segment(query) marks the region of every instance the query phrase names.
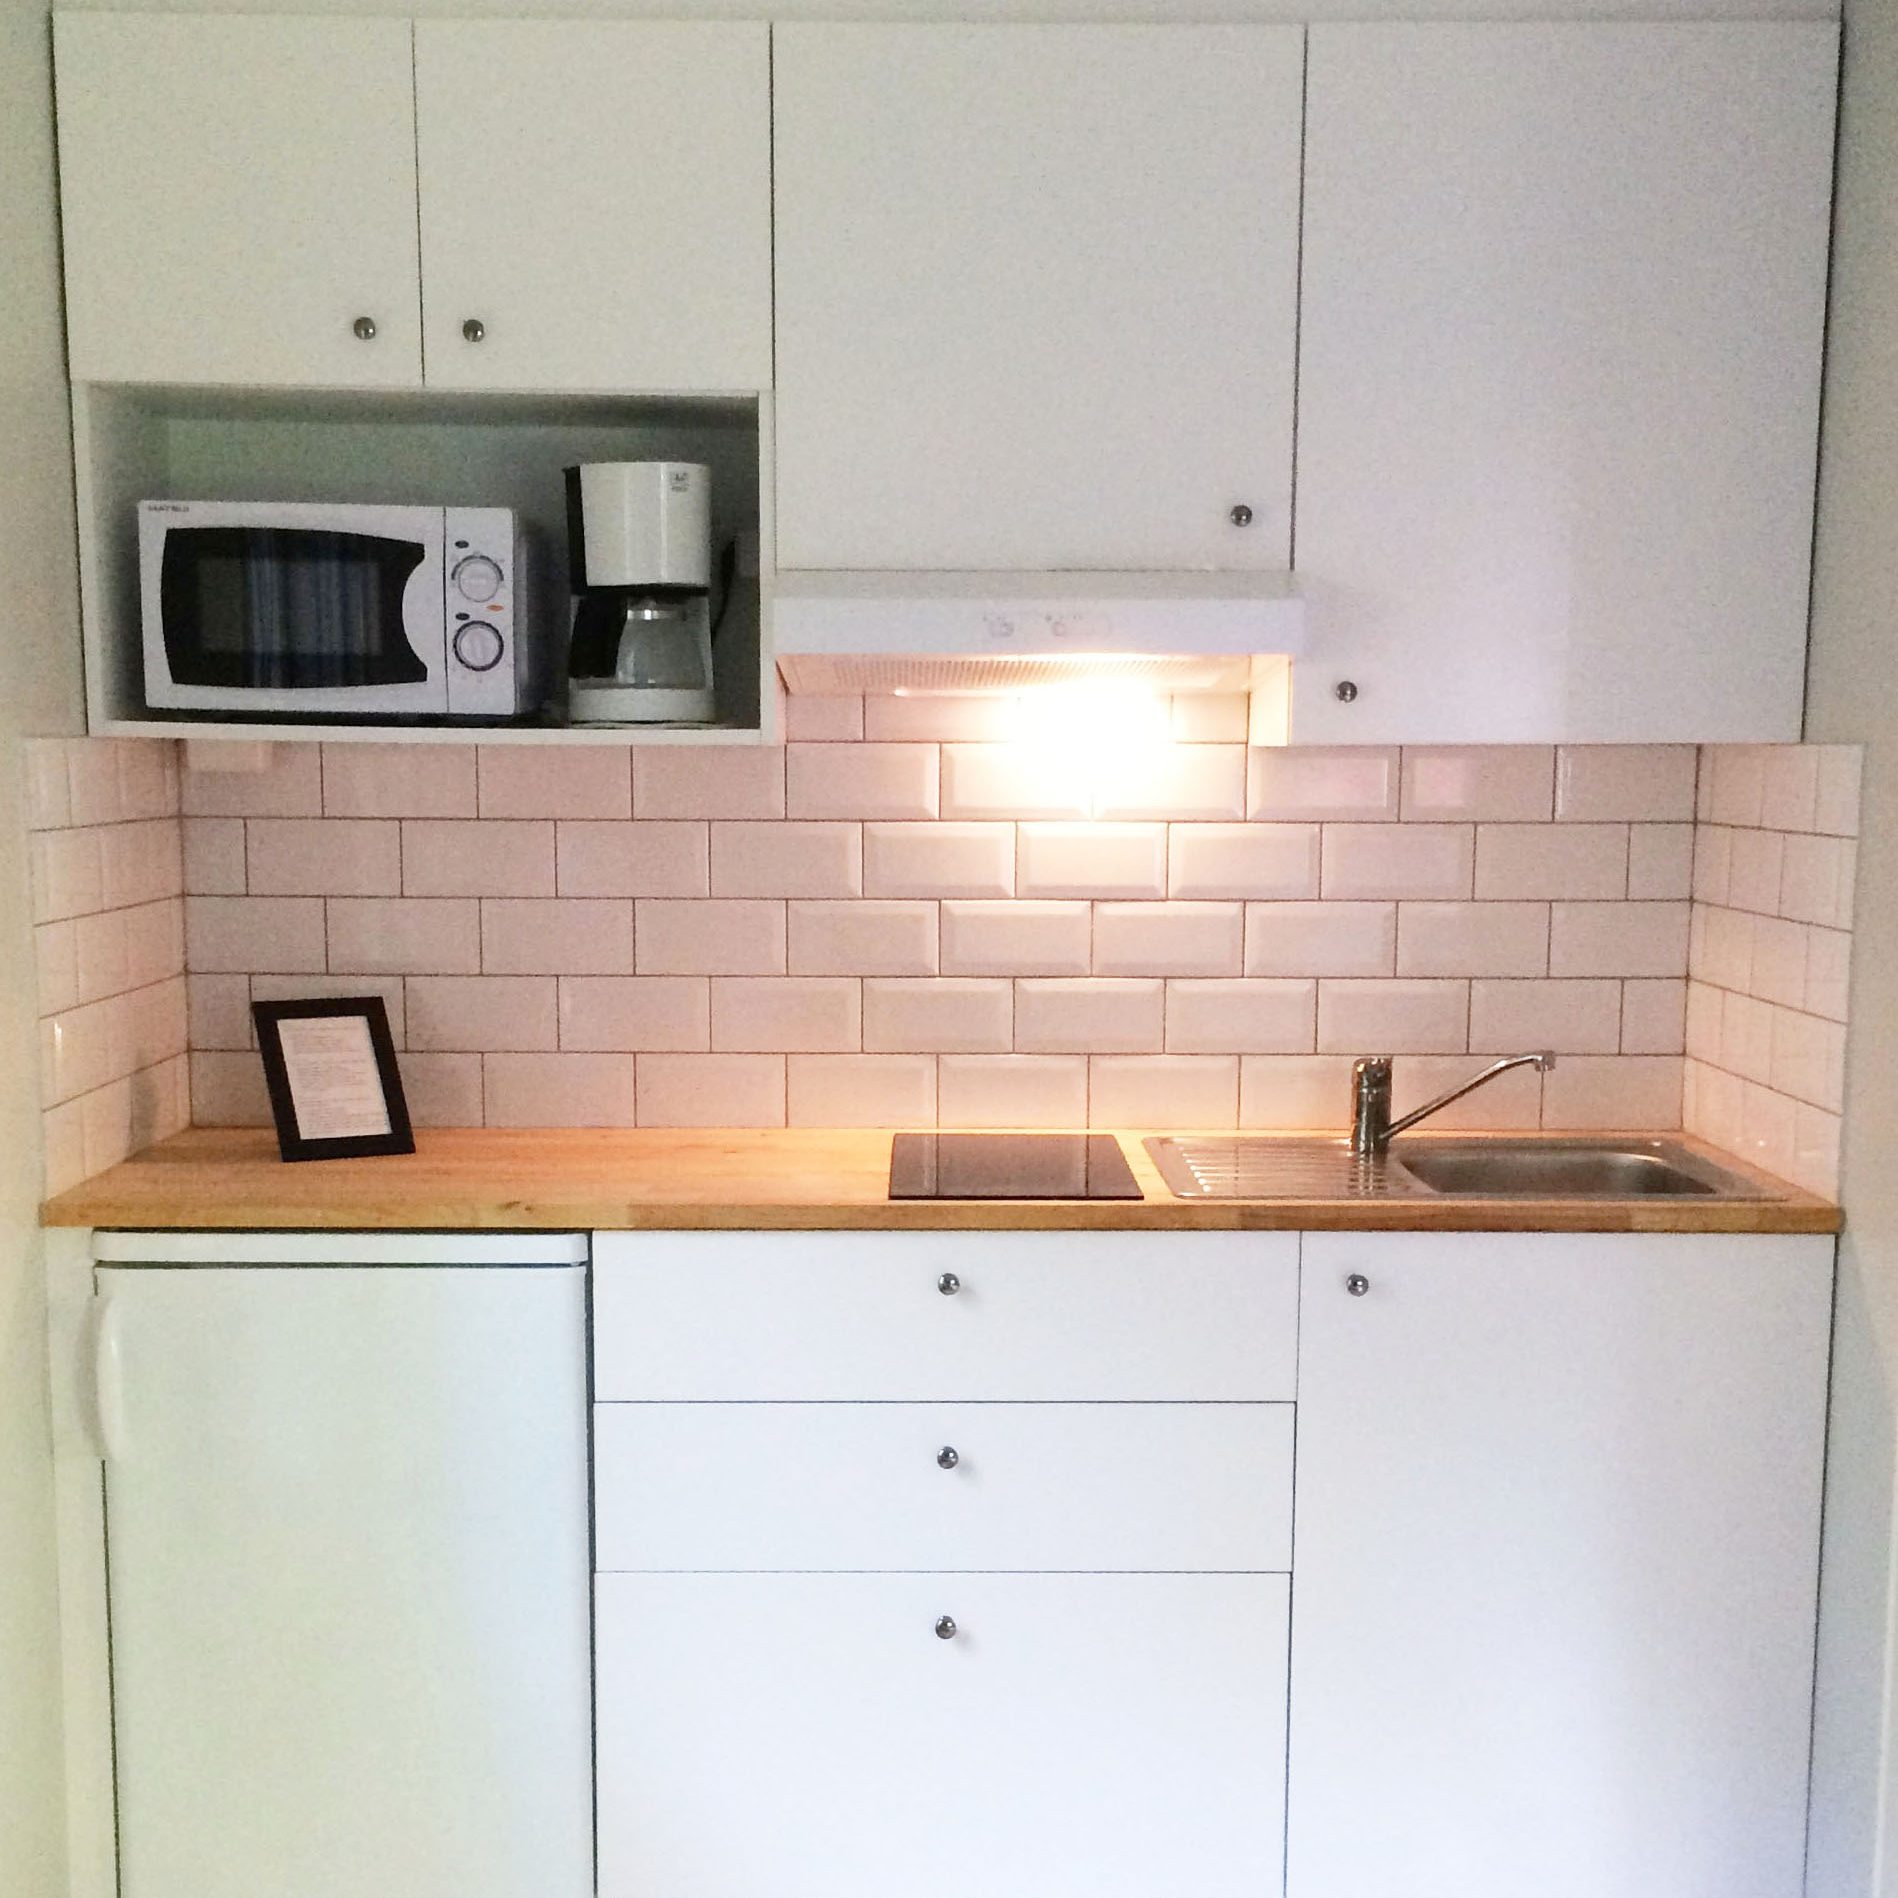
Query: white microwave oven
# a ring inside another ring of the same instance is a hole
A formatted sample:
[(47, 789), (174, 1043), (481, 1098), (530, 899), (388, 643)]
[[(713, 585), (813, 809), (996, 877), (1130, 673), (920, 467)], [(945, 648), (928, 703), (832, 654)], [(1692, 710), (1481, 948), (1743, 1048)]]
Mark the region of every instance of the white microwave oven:
[(145, 700), (150, 709), (215, 711), (239, 718), (252, 715), (500, 719), (527, 717), (538, 709), (541, 670), (523, 625), (520, 534), (514, 513), (499, 508), (146, 500), (137, 509)]

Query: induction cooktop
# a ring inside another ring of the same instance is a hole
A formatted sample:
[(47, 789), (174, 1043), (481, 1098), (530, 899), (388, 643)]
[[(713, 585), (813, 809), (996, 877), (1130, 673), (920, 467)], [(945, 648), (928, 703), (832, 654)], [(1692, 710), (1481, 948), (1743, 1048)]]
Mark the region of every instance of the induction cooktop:
[(890, 1199), (1140, 1199), (1144, 1196), (1114, 1136), (1106, 1134), (900, 1133), (893, 1138), (889, 1193)]

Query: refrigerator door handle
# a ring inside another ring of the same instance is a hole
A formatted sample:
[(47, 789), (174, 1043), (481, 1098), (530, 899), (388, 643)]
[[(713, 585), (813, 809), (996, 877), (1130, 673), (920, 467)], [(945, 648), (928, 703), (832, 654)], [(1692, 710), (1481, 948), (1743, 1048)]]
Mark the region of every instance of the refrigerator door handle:
[(108, 1295), (97, 1300), (95, 1315), (92, 1388), (96, 1445), (102, 1460), (111, 1461), (122, 1458), (124, 1443), (123, 1375), (121, 1334), (118, 1308)]

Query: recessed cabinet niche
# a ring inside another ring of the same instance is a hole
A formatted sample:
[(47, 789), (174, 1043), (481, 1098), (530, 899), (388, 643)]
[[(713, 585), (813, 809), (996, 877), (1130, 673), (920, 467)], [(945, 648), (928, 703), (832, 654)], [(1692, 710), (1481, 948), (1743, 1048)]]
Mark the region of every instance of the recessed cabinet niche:
[[(776, 699), (763, 689), (773, 665), (762, 632), (755, 562), (769, 434), (769, 398), (662, 399), (461, 393), (257, 390), (81, 385), (73, 393), (89, 729), (96, 733), (185, 737), (388, 738), (595, 743), (761, 742)], [(491, 506), (512, 508), (522, 524), (525, 622), (560, 678), (566, 652), (570, 601), (563, 468), (578, 461), (687, 460), (711, 468), (713, 548), (738, 547), (738, 573), (713, 647), (719, 718), (716, 726), (586, 727), (223, 722), (147, 711), (143, 685), (136, 504), (146, 498)]]
[(396, 21), (82, 13), (56, 16), (60, 157), (72, 376), (75, 381), (680, 393), (750, 393), (770, 386), (769, 28), (765, 23)]

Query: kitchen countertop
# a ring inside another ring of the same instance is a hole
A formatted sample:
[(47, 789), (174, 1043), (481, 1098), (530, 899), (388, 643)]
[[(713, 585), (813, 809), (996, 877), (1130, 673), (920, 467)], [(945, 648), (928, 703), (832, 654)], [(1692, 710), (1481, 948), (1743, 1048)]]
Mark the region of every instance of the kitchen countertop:
[[(42, 1219), (48, 1226), (153, 1229), (988, 1229), (1372, 1230), (1830, 1233), (1840, 1228), (1838, 1207), (1787, 1186), (1778, 1200), (1486, 1200), (1422, 1197), (1394, 1200), (1181, 1200), (1163, 1186), (1138, 1132), (1119, 1131), (1120, 1144), (1144, 1193), (1141, 1201), (889, 1201), (890, 1132), (841, 1130), (448, 1130), (418, 1133), (414, 1155), (284, 1164), (268, 1129), (194, 1129), (173, 1137), (46, 1203)], [(1666, 1135), (1736, 1172), (1767, 1177), (1691, 1136)]]

